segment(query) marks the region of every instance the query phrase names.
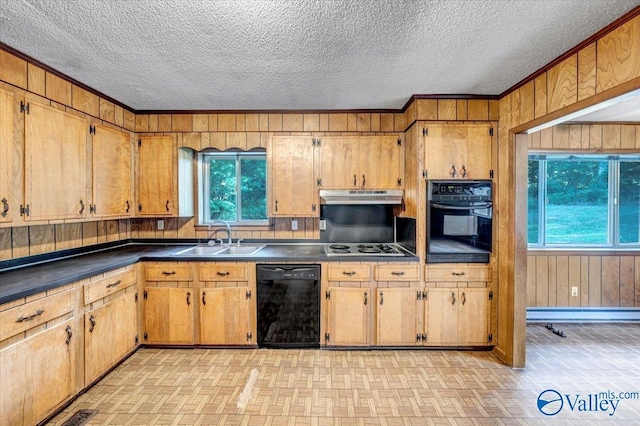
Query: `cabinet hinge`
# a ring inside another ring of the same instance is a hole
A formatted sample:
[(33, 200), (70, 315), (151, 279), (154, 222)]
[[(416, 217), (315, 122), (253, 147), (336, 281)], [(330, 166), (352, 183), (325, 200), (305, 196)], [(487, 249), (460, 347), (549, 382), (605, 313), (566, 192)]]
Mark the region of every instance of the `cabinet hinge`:
[(494, 172), (492, 168), (489, 172), (489, 176), (491, 180), (492, 179), (494, 178)]
[(397, 180), (397, 186), (401, 186), (402, 184), (402, 180), (403, 179), (399, 178)]
[(494, 135), (494, 131), (493, 127), (490, 127), (489, 130), (489, 135), (492, 136)]
[(96, 127), (94, 125), (90, 125), (89, 128), (89, 132), (90, 134), (94, 134), (95, 136), (96, 132)]
[(417, 334), (416, 337), (416, 342), (426, 342), (426, 334)]
[(319, 147), (321, 146), (321, 139), (316, 139), (316, 146)]
[(137, 304), (138, 300), (138, 292), (136, 292), (134, 298), (134, 300)]
[(328, 343), (330, 340), (330, 335), (329, 333), (325, 333), (324, 339), (325, 337), (325, 343)]
[(252, 341), (252, 334), (253, 333), (249, 332), (247, 334), (247, 340), (248, 342)]
[(428, 136), (428, 128), (423, 128), (423, 136)]
[(135, 337), (135, 341), (134, 342), (136, 346), (139, 342), (139, 337), (137, 334)]
[(89, 208), (90, 209), (89, 212), (92, 213), (96, 213), (96, 205), (94, 204), (95, 205), (90, 205)]
[(316, 204), (312, 204), (312, 212), (316, 212)]
[(488, 341), (490, 344), (493, 340), (493, 337), (491, 333), (488, 335)]
[(138, 139), (138, 147), (140, 148), (142, 143), (141, 139)]
[(21, 113), (25, 113), (29, 114), (29, 103), (24, 103), (22, 100), (20, 103), (20, 111)]
[(315, 146), (319, 147), (321, 145), (321, 141), (320, 139), (312, 138), (312, 145)]
[(398, 138), (397, 140), (397, 144), (398, 146), (402, 146), (402, 142), (401, 138)]
[(20, 216), (29, 216), (29, 205), (27, 204), (26, 206), (20, 205)]
[(492, 290), (490, 291), (488, 296), (489, 300), (493, 300), (493, 292)]
[(148, 294), (146, 290), (144, 290), (143, 295), (144, 299), (147, 300), (148, 298)]
[(246, 291), (245, 297), (247, 298), (245, 299), (251, 299), (251, 291)]
[(146, 331), (143, 336), (144, 340), (147, 341), (148, 339), (148, 334)]
[(428, 293), (427, 291), (423, 291), (422, 294), (422, 299), (424, 300), (428, 300)]
[(418, 301), (422, 300), (422, 292), (420, 291), (415, 292), (417, 293), (417, 299)]
[(321, 186), (321, 179), (317, 179), (317, 186)]
[(325, 297), (328, 301), (330, 298), (330, 291), (326, 291), (325, 296)]
[(427, 170), (426, 169), (422, 171), (422, 176), (425, 180), (427, 178), (428, 174)]

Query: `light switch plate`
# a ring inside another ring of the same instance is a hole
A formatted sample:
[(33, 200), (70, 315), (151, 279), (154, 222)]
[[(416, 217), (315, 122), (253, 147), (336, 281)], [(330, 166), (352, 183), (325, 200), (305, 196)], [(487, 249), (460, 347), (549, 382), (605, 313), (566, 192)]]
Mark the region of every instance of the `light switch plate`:
[(578, 295), (578, 287), (576, 286), (572, 286), (571, 291), (572, 298), (573, 297), (577, 297)]

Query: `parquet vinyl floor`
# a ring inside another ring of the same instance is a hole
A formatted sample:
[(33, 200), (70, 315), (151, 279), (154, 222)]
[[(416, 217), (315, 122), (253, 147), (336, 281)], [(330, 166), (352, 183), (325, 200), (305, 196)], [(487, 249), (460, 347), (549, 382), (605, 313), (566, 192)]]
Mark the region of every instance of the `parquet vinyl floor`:
[[(95, 409), (99, 412), (86, 424), (93, 425), (363, 425), (640, 425), (640, 399), (618, 401), (615, 413), (607, 405), (608, 411), (585, 411), (587, 398), (601, 392), (640, 392), (640, 324), (553, 324), (567, 333), (565, 338), (554, 335), (541, 324), (528, 324), (527, 329), (527, 365), (525, 369), (512, 369), (503, 365), (489, 352), (442, 350), (374, 350), (370, 351), (280, 350), (141, 349), (69, 406), (48, 424), (60, 425), (79, 409)], [(553, 416), (544, 415), (537, 408), (537, 397), (547, 389), (555, 390), (564, 397), (561, 411)], [(258, 374), (254, 386), (245, 388), (254, 368)]]

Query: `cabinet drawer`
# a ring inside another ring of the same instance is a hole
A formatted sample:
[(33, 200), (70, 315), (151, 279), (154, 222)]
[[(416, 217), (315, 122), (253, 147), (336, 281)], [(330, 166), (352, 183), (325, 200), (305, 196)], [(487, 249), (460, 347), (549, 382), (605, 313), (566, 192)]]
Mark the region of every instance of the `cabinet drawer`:
[(193, 277), (191, 265), (186, 263), (182, 264), (170, 263), (162, 263), (158, 264), (145, 265), (145, 281), (193, 281)]
[(369, 265), (363, 265), (355, 264), (353, 265), (344, 264), (340, 265), (330, 265), (328, 269), (328, 281), (369, 281), (371, 278), (371, 269)]
[(246, 272), (246, 266), (241, 264), (232, 264), (218, 263), (216, 264), (210, 264), (202, 265), (198, 267), (200, 281), (247, 281)]
[(130, 270), (94, 281), (85, 285), (84, 288), (84, 304), (87, 305), (118, 291), (136, 284), (136, 276), (135, 269), (130, 269)]
[(0, 313), (0, 341), (1, 341), (56, 318), (73, 311), (74, 305), (74, 290), (70, 290), (65, 292), (50, 296), (4, 311)]
[(458, 266), (454, 265), (442, 266), (427, 265), (425, 272), (426, 281), (491, 281), (491, 269), (487, 266)]
[(401, 265), (397, 266), (393, 265), (379, 265), (375, 267), (374, 277), (376, 281), (420, 281), (419, 272), (419, 268), (416, 264), (415, 266)]

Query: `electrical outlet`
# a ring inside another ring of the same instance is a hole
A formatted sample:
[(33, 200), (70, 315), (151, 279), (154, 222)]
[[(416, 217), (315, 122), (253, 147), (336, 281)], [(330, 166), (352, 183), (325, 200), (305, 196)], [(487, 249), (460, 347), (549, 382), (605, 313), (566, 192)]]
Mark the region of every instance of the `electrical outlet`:
[(324, 219), (319, 221), (319, 230), (323, 231), (326, 230), (326, 219), (325, 221)]
[(164, 230), (164, 220), (158, 220), (157, 223), (157, 230)]
[(298, 221), (296, 220), (292, 220), (291, 223), (291, 229), (295, 231), (296, 230), (298, 230)]
[(577, 297), (578, 295), (578, 287), (576, 286), (572, 286), (571, 291), (572, 298), (573, 297)]

